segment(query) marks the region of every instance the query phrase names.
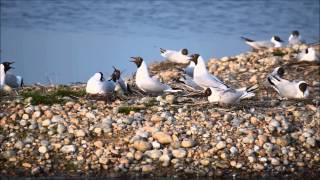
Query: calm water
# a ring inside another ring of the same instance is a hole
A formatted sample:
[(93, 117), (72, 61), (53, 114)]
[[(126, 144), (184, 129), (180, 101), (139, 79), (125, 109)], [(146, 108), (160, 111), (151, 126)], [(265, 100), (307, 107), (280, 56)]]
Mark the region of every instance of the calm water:
[(250, 50), (239, 38), (243, 35), (257, 39), (269, 39), (272, 35), (276, 34), (286, 40), (292, 30), (298, 29), (308, 42), (314, 42), (319, 40), (319, 0), (307, 0), (303, 1), (285, 0), (254, 1), (244, 0), (240, 1), (236, 0), (218, 1), (205, 0), (199, 1), (173, 1), (169, 0), (149, 1), (145, 0), (135, 1), (113, 0), (106, 1), (80, 0), (75, 1), (67, 0), (1, 0), (1, 60), (16, 60), (14, 73), (24, 76), (26, 83), (33, 83), (38, 82), (47, 83), (49, 77), (54, 83), (85, 82), (94, 72), (101, 71), (109, 75), (112, 71), (111, 65), (115, 65), (124, 71), (126, 75), (131, 75), (135, 70), (135, 66), (128, 61), (130, 56), (142, 56), (149, 63), (153, 60), (162, 60), (158, 48), (179, 49), (185, 47), (190, 51), (200, 53), (207, 59), (211, 57), (219, 57), (233, 55)]

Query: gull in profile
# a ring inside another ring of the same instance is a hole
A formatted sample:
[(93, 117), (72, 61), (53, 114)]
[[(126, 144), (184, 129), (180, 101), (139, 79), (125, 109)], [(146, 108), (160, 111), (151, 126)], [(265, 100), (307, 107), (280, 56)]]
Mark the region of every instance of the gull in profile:
[(226, 90), (227, 88), (228, 90), (229, 86), (222, 82), (220, 79), (213, 75), (209, 73), (206, 67), (205, 62), (202, 57), (198, 54), (194, 54), (189, 57), (192, 59), (189, 59), (195, 63), (195, 65), (193, 73), (193, 79), (196, 84), (204, 89), (211, 87), (214, 87)]
[(249, 98), (255, 96), (255, 95), (253, 92), (257, 90), (259, 88), (258, 85), (254, 85), (254, 86), (247, 88), (239, 90), (234, 89), (230, 88), (226, 89), (222, 89), (213, 87), (210, 87), (205, 90), (205, 96), (209, 97), (208, 98), (208, 101), (212, 103), (231, 104), (235, 104), (240, 102), (240, 100), (247, 98)]
[(89, 94), (100, 94), (113, 93), (114, 91), (117, 80), (115, 75), (113, 74), (110, 79), (106, 81), (102, 72), (97, 72), (99, 73), (95, 73), (88, 81), (86, 87), (86, 92)]
[(155, 77), (150, 77), (147, 67), (146, 63), (144, 61), (141, 57), (130, 57), (134, 60), (130, 61), (136, 63), (137, 69), (135, 80), (137, 87), (143, 91), (147, 93), (153, 93), (172, 92), (178, 92), (182, 90), (174, 90), (168, 85), (162, 83)]
[[(3, 72), (1, 72), (1, 79), (4, 79), (3, 82), (5, 84), (11, 88), (17, 88), (22, 87), (24, 83), (23, 82), (23, 78), (21, 76), (17, 76), (11, 73), (12, 72), (7, 72), (11, 69), (15, 69), (10, 65), (14, 63), (15, 62), (3, 62), (2, 64), (4, 68)], [(5, 75), (2, 75), (3, 74)]]
[(290, 81), (286, 80), (276, 76), (270, 76), (267, 78), (272, 87), (276, 90), (281, 97), (285, 98), (289, 98), (289, 99), (293, 98), (294, 99), (298, 99), (305, 98), (309, 96), (309, 91), (308, 84), (304, 81), (296, 81), (298, 80)]
[(258, 50), (261, 49), (270, 48), (274, 48), (272, 47), (278, 48), (283, 46), (283, 42), (285, 42), (281, 40), (279, 36), (274, 36), (269, 40), (271, 41), (256, 41), (245, 37), (241, 37), (245, 42), (247, 44), (254, 49)]
[(160, 47), (160, 52), (161, 56), (162, 56), (168, 60), (174, 63), (183, 64), (188, 64), (190, 62), (189, 59), (188, 54), (188, 50), (184, 48), (179, 51), (169, 50), (161, 48)]

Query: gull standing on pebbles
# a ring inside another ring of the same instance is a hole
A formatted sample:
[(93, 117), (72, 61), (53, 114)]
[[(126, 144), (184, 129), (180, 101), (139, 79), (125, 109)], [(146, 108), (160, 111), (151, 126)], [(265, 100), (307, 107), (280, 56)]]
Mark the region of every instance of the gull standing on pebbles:
[(202, 57), (198, 54), (194, 54), (189, 57), (192, 59), (189, 59), (195, 63), (195, 65), (193, 75), (194, 82), (199, 86), (203, 88), (204, 89), (211, 87), (214, 87), (219, 88), (225, 90), (229, 88), (229, 86), (224, 83), (219, 79), (215, 76), (209, 73), (206, 67), (205, 62)]
[(116, 77), (113, 73), (112, 78), (106, 81), (102, 72), (97, 72), (99, 73), (96, 73), (88, 80), (86, 88), (86, 92), (89, 94), (103, 94), (110, 93), (114, 92), (116, 81), (117, 83)]
[(299, 32), (300, 31), (295, 30), (294, 32), (293, 30), (288, 39), (288, 43), (290, 47), (291, 46), (298, 44), (302, 44), (303, 42), (302, 38)]
[(282, 42), (284, 42), (280, 39), (281, 38), (277, 36), (273, 36), (270, 41), (255, 41), (251, 39), (245, 37), (241, 37), (245, 42), (247, 44), (254, 49), (258, 49), (256, 50), (267, 48), (274, 48), (272, 47), (278, 48), (283, 46)]
[(270, 76), (267, 78), (272, 87), (276, 90), (281, 97), (286, 98), (291, 98), (298, 99), (305, 98), (309, 96), (309, 91), (308, 84), (304, 81), (296, 81), (298, 80), (293, 81), (289, 81), (276, 76)]
[(121, 71), (113, 66), (114, 70), (113, 74), (114, 74), (117, 79), (117, 84), (115, 88), (116, 92), (117, 91), (121, 89), (124, 93), (131, 93), (131, 90), (129, 84), (128, 84), (122, 79), (121, 75)]
[(3, 71), (5, 75), (4, 77), (1, 73), (1, 79), (5, 78), (4, 79), (4, 84), (5, 84), (11, 88), (18, 88), (23, 86), (23, 80), (21, 76), (17, 76), (7, 71), (10, 69), (13, 69), (13, 67), (11, 67), (11, 64), (15, 63), (13, 62), (3, 62), (4, 67), (5, 71)]
[(244, 89), (242, 88), (238, 90), (230, 88), (225, 90), (226, 89), (222, 89), (211, 87), (206, 89), (205, 94), (208, 98), (208, 101), (212, 103), (232, 104), (239, 103), (241, 99), (249, 98), (255, 96), (255, 95), (253, 92), (257, 90), (259, 88), (258, 85), (254, 85), (254, 86), (247, 88)]
[(312, 47), (308, 47), (310, 48), (305, 49), (296, 56), (298, 57), (296, 57), (298, 61), (300, 61), (319, 62), (320, 60), (320, 54)]
[(162, 56), (168, 60), (174, 63), (183, 64), (188, 64), (190, 62), (189, 59), (188, 54), (188, 50), (184, 48), (185, 49), (181, 49), (178, 53), (178, 51), (170, 50), (165, 50), (167, 49), (160, 48), (160, 52), (161, 56)]
[(143, 91), (147, 93), (153, 93), (172, 92), (178, 92), (182, 90), (174, 90), (168, 85), (161, 83), (158, 79), (153, 77), (151, 78), (148, 71), (147, 66), (143, 59), (140, 57), (130, 57), (134, 60), (130, 61), (133, 62), (136, 64), (137, 68), (136, 77), (135, 76), (136, 85)]

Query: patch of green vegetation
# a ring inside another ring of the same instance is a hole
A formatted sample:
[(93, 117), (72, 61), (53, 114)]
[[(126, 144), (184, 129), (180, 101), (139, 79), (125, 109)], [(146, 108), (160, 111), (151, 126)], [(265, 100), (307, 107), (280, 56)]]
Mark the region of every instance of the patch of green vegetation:
[(81, 97), (86, 95), (85, 89), (81, 89), (77, 91), (71, 89), (70, 87), (66, 86), (61, 86), (59, 87), (58, 87), (54, 93), (57, 96), (65, 97), (66, 96), (74, 96)]
[(70, 163), (70, 161), (66, 164), (65, 165), (65, 170), (70, 171), (76, 171), (78, 168), (76, 164), (73, 164), (75, 163), (71, 161)]
[(150, 101), (146, 102), (144, 102), (145, 107), (151, 107), (157, 105), (157, 103), (156, 99), (151, 99)]
[(274, 56), (281, 56), (281, 57), (285, 55), (287, 53), (282, 52), (284, 51), (279, 50), (275, 50), (273, 53)]
[(22, 95), (24, 99), (30, 98), (31, 96), (31, 101), (29, 102), (33, 105), (44, 104), (49, 105), (56, 104), (60, 104), (65, 103), (65, 100), (63, 100), (63, 97), (81, 97), (85, 95), (86, 94), (84, 89), (78, 90), (73, 90), (69, 87), (65, 86), (60, 86), (58, 87), (52, 91), (39, 91), (41, 90), (23, 92)]
[(132, 111), (136, 112), (141, 110), (144, 108), (132, 106), (121, 106), (123, 107), (119, 107), (118, 110), (119, 113), (128, 114)]
[(23, 92), (22, 95), (24, 98), (24, 99), (32, 97), (30, 103), (33, 105), (43, 104), (50, 105), (57, 103), (62, 103), (63, 101), (53, 94), (49, 93), (43, 93), (39, 91), (32, 91), (28, 92)]

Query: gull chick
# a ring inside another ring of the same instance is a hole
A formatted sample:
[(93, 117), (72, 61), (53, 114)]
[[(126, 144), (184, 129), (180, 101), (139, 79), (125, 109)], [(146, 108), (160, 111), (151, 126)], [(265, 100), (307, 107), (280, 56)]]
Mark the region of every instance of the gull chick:
[(241, 37), (245, 42), (247, 44), (254, 49), (258, 50), (261, 49), (270, 48), (274, 48), (272, 47), (278, 48), (283, 46), (282, 42), (284, 42), (280, 39), (281, 38), (277, 36), (273, 36), (270, 40), (271, 41), (256, 41), (245, 37)]
[(230, 88), (226, 90), (212, 87), (207, 88), (204, 95), (208, 97), (208, 101), (212, 103), (231, 104), (235, 104), (240, 102), (240, 100), (247, 98), (249, 98), (255, 96), (255, 95), (256, 94), (252, 93), (258, 89), (258, 85), (254, 85), (254, 86), (247, 88), (239, 90), (234, 89)]
[(151, 77), (150, 76), (148, 71), (147, 66), (143, 59), (140, 57), (130, 57), (134, 60), (130, 61), (136, 63), (137, 69), (135, 80), (137, 87), (143, 91), (147, 93), (153, 93), (172, 92), (178, 92), (181, 90), (174, 90), (168, 85), (161, 83), (157, 78)]
[(115, 86), (116, 81), (117, 83), (116, 76), (114, 75), (112, 75), (111, 79), (110, 79), (106, 81), (102, 72), (97, 72), (99, 73), (96, 73), (88, 80), (86, 88), (86, 92), (89, 94), (103, 94), (110, 93), (114, 92)]
[(304, 81), (289, 81), (276, 76), (270, 76), (269, 75), (268, 80), (271, 85), (278, 93), (281, 97), (292, 99), (290, 98), (298, 99), (305, 98), (309, 96), (309, 91), (308, 84)]
[(188, 50), (184, 48), (179, 51), (169, 50), (161, 48), (160, 47), (160, 52), (161, 56), (162, 56), (168, 60), (174, 63), (183, 64), (188, 64), (190, 62), (189, 59), (188, 54)]
[(308, 47), (310, 48), (305, 49), (296, 56), (298, 57), (296, 57), (298, 61), (305, 61), (314, 62), (312, 61), (319, 62), (320, 60), (320, 54), (312, 47)]
[(195, 65), (193, 73), (193, 79), (196, 84), (204, 89), (211, 87), (214, 87), (226, 90), (227, 88), (228, 90), (229, 86), (222, 82), (220, 79), (213, 75), (209, 73), (206, 67), (205, 62), (202, 57), (198, 54), (194, 54), (189, 57), (192, 59), (189, 59), (195, 63)]
[(113, 66), (114, 70), (114, 72), (113, 73), (117, 80), (117, 84), (115, 88), (116, 92), (117, 91), (121, 89), (124, 93), (131, 93), (131, 90), (129, 84), (128, 84), (122, 79), (121, 75), (121, 71)]

